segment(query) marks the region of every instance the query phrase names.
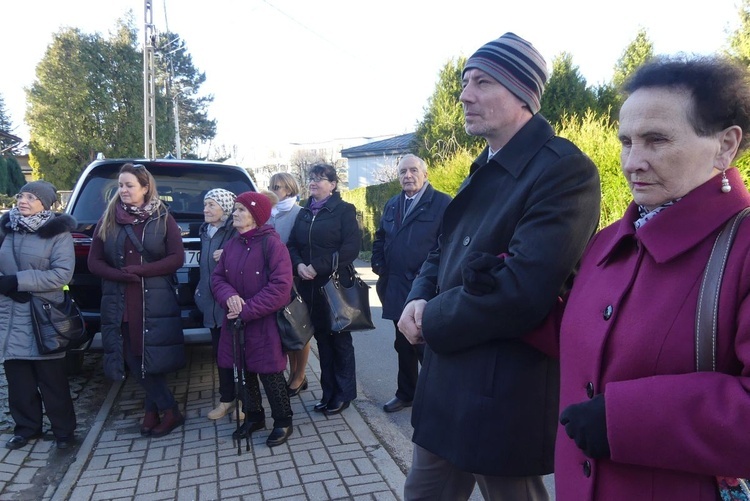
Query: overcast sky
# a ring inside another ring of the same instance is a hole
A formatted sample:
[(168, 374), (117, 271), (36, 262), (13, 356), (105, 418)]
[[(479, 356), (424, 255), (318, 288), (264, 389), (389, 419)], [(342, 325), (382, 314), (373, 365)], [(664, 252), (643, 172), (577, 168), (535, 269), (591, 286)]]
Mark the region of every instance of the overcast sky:
[[(538, 0), (534, 2), (471, 0), (444, 2), (421, 0), (381, 0), (377, 2), (356, 0), (153, 0), (154, 23), (159, 31), (169, 30), (181, 34), (197, 68), (208, 75), (203, 90), (216, 96), (208, 114), (219, 121), (216, 143), (238, 148), (241, 158), (291, 143), (324, 141), (337, 138), (399, 134), (413, 131), (433, 90), (441, 67), (451, 58), (470, 55), (481, 45), (510, 30), (532, 42), (546, 58), (551, 71), (553, 56), (568, 51), (590, 85), (609, 81), (615, 63), (641, 26), (647, 30), (657, 53), (711, 53), (725, 48), (728, 33), (736, 28), (738, 3), (733, 0), (716, 0), (688, 4), (682, 0), (634, 0), (614, 3), (597, 0)], [(28, 132), (22, 120), (26, 104), (23, 89), (33, 84), (36, 66), (55, 33), (63, 27), (76, 27), (87, 33), (99, 32), (105, 35), (115, 28), (116, 20), (132, 10), (139, 30), (143, 26), (144, 2), (136, 0), (74, 0), (70, 3), (51, 0), (24, 0), (3, 2), (3, 37), (6, 47), (0, 90), (19, 136), (28, 141)]]

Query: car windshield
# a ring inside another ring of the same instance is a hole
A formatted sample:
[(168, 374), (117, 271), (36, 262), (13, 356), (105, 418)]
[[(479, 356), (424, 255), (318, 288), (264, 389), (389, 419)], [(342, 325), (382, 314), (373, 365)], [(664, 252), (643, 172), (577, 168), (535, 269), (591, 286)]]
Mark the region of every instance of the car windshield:
[[(208, 191), (214, 188), (223, 188), (238, 194), (252, 189), (243, 173), (234, 169), (219, 169), (208, 166), (202, 167), (191, 166), (183, 169), (178, 165), (148, 165), (147, 167), (155, 178), (160, 198), (169, 206), (171, 212), (176, 218), (180, 214), (195, 214), (202, 218), (203, 198)], [(120, 164), (113, 165), (96, 169), (81, 188), (79, 196), (71, 210), (71, 215), (75, 217), (79, 223), (97, 222), (104, 212), (107, 202), (117, 193), (117, 180)]]

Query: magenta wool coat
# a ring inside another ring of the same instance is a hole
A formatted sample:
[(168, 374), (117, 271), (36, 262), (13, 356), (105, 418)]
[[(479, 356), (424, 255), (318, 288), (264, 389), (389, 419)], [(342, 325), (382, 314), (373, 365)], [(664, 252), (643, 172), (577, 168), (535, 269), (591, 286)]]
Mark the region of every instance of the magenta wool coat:
[[(286, 368), (286, 358), (283, 353), (275, 314), (289, 302), (292, 285), (292, 266), (287, 247), (281, 242), (277, 232), (268, 224), (256, 229), (232, 238), (225, 246), (219, 261), (211, 276), (212, 290), (216, 302), (227, 311), (226, 302), (232, 295), (239, 294), (246, 302), (240, 316), (244, 323), (245, 353), (246, 370), (254, 373), (267, 374), (281, 372)], [(232, 323), (225, 318), (221, 330), (217, 361), (219, 367), (233, 368)], [(265, 239), (265, 256), (263, 247)]]
[(714, 475), (750, 477), (750, 306), (750, 219), (742, 223), (727, 262), (720, 296), (717, 343), (717, 372), (696, 373), (694, 341), (695, 312), (702, 276), (715, 238), (725, 222), (750, 203), (750, 195), (736, 169), (727, 171), (733, 191), (722, 194), (720, 175), (713, 178), (661, 212), (636, 231), (633, 224), (638, 217), (637, 207), (631, 204), (622, 219), (596, 235), (586, 250), (562, 319), (560, 335), (561, 375), (560, 410), (604, 392), (611, 460), (588, 459), (559, 426), (557, 435), (555, 471), (556, 501), (649, 501), (654, 500), (717, 501)]

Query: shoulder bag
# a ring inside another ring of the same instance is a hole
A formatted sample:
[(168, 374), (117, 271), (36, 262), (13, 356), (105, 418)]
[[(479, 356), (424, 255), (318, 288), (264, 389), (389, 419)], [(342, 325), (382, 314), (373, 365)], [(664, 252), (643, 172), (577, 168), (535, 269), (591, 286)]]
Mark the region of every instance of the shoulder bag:
[[(276, 318), (283, 351), (297, 351), (303, 349), (313, 336), (314, 330), (307, 306), (297, 289), (294, 282), (289, 303), (276, 313)], [(267, 279), (269, 274), (268, 269), (268, 262), (266, 258), (266, 236), (262, 241), (262, 247), (265, 272)]]
[[(702, 280), (696, 313), (695, 336), (696, 362), (696, 371), (716, 371), (715, 350), (719, 297), (726, 261), (739, 224), (750, 212), (750, 208), (746, 208), (729, 221), (719, 234), (711, 252)], [(721, 501), (750, 501), (750, 483), (748, 479), (718, 476), (716, 478)]]
[(67, 289), (64, 292), (63, 302), (54, 303), (46, 299), (32, 294), (30, 303), (33, 329), (38, 347), (41, 354), (55, 354), (79, 347), (89, 339), (80, 310)]
[[(60, 353), (80, 346), (89, 340), (90, 335), (86, 330), (81, 312), (65, 285), (63, 301), (59, 303), (54, 303), (45, 298), (31, 294), (30, 307), (32, 326), (39, 352), (44, 355)], [(14, 248), (13, 253), (18, 270), (21, 270)]]
[(277, 322), (282, 344), (283, 351), (297, 351), (303, 349), (311, 339), (314, 333), (314, 329), (310, 317), (308, 308), (302, 297), (299, 294), (295, 285), (293, 284), (290, 302), (283, 308), (277, 312)]
[(347, 270), (351, 276), (352, 282), (351, 286), (345, 287), (341, 282), (338, 267), (338, 253), (333, 253), (332, 273), (327, 283), (320, 290), (328, 305), (332, 332), (371, 330), (375, 328), (372, 321), (369, 303), (369, 287), (361, 278), (352, 265), (347, 266)]

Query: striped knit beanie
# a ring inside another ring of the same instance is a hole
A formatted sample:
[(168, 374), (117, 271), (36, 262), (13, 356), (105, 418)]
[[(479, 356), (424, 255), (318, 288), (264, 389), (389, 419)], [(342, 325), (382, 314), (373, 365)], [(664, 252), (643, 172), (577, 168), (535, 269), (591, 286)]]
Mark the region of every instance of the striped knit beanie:
[(464, 68), (463, 73), (472, 68), (476, 68), (485, 72), (500, 83), (527, 105), (534, 115), (540, 110), (540, 101), (548, 75), (546, 62), (541, 54), (528, 42), (515, 34), (508, 32), (496, 40), (489, 42), (477, 50), (468, 60)]

